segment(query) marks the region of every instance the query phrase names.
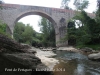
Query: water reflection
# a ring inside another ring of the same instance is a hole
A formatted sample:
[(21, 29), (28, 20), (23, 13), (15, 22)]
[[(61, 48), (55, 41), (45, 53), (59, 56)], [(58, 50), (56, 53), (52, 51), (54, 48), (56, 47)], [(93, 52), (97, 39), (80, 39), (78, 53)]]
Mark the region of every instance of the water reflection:
[(74, 73), (74, 75), (85, 75), (85, 69), (83, 65), (79, 64), (78, 63), (77, 68)]
[(88, 60), (87, 56), (77, 53), (70, 52), (64, 51), (57, 51), (55, 52), (57, 55), (58, 56), (54, 58), (57, 58), (59, 61), (59, 63), (54, 66), (54, 69), (61, 68), (66, 70), (64, 71), (54, 71), (54, 75), (100, 75), (100, 62), (96, 63), (98, 62), (93, 62), (89, 60)]
[(60, 63), (56, 65), (55, 65), (54, 69), (61, 68), (66, 70), (64, 71), (58, 71), (60, 72), (56, 71), (55, 70), (54, 75), (73, 75), (74, 73), (75, 68), (76, 70), (77, 65), (74, 61), (70, 61), (66, 63), (65, 62), (61, 62), (60, 60)]

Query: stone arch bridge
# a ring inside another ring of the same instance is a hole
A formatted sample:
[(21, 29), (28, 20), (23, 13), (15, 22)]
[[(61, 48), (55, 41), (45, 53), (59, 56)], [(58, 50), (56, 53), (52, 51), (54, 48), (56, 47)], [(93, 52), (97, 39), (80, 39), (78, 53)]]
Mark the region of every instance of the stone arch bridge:
[[(12, 36), (14, 28), (14, 27), (17, 21), (25, 16), (30, 15), (38, 15), (42, 16), (46, 18), (53, 23), (55, 30), (56, 38), (56, 42), (57, 42), (62, 38), (64, 37), (66, 33), (66, 29), (64, 28), (66, 28), (68, 23), (67, 24), (67, 20), (68, 20), (75, 16), (75, 11), (71, 10), (69, 10), (57, 8), (44, 7), (36, 6), (23, 5), (13, 4), (0, 4), (0, 5), (2, 9), (0, 9), (0, 20), (1, 20), (8, 25), (7, 32), (11, 34)], [(57, 47), (62, 46), (67, 46), (68, 44), (67, 40), (66, 42), (60, 43), (56, 43), (56, 45)], [(94, 16), (93, 14), (89, 14), (90, 16)]]

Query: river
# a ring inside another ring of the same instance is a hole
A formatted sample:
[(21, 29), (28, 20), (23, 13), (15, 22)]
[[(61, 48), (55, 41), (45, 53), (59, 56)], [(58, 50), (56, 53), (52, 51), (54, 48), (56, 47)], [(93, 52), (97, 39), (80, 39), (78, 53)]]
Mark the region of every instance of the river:
[(55, 65), (53, 69), (56, 69), (58, 71), (54, 71), (54, 75), (100, 75), (100, 62), (99, 62), (88, 60), (87, 56), (79, 53), (70, 52), (64, 51), (55, 51), (53, 52), (57, 54), (57, 56), (53, 57), (59, 60), (59, 63)]

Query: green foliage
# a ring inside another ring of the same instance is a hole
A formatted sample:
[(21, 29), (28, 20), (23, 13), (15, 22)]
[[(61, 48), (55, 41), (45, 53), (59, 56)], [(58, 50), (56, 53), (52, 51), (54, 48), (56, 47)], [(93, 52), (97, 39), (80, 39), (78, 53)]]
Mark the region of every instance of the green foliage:
[(87, 8), (89, 3), (89, 1), (88, 0), (84, 0), (80, 3), (78, 4), (80, 5), (76, 5), (76, 8), (79, 10), (83, 10)]
[(74, 19), (79, 20), (81, 21), (82, 25), (81, 27), (81, 25), (77, 28), (76, 32), (77, 40), (77, 45), (78, 43), (81, 44), (79, 43), (85, 44), (91, 41), (91, 37), (89, 25), (90, 26), (92, 25), (90, 24), (91, 22), (90, 23), (91, 18), (87, 16), (86, 12), (82, 11), (80, 14), (80, 15), (75, 16)]
[(53, 26), (51, 22), (50, 23), (48, 19), (47, 21), (47, 19), (42, 17), (41, 21), (39, 22), (40, 30), (42, 33), (41, 38), (42, 36), (42, 45), (47, 47), (50, 46), (55, 46), (55, 31)]
[(0, 22), (0, 34), (5, 35), (6, 37), (13, 38), (8, 34), (6, 32), (7, 24), (6, 24), (1, 21)]
[(4, 23), (0, 22), (0, 33), (6, 33), (6, 28), (8, 26)]
[(17, 23), (16, 24), (14, 30), (14, 31), (13, 35), (16, 41), (20, 42), (24, 42), (23, 37), (23, 35), (22, 35), (25, 30), (25, 24), (24, 24), (20, 22), (19, 22)]
[(100, 24), (100, 8), (98, 8), (96, 12), (96, 19), (95, 17), (96, 22)]
[(91, 48), (95, 50), (100, 50), (100, 44), (91, 44), (93, 45), (89, 44), (91, 45), (77, 45), (76, 48), (83, 48), (87, 47)]
[(34, 36), (35, 38), (35, 33), (36, 33), (33, 29), (29, 24), (26, 25), (20, 22), (19, 22), (15, 25), (14, 34), (13, 33), (15, 40), (21, 43), (22, 43), (30, 44), (31, 46), (33, 39)]
[(32, 27), (28, 24), (25, 26), (25, 29), (23, 33), (22, 32), (23, 40), (29, 44), (31, 44), (32, 43), (33, 35), (34, 32)]
[[(83, 10), (87, 8), (89, 3), (89, 1), (87, 0), (83, 0), (82, 2), (78, 2), (77, 6), (76, 4), (75, 6), (77, 10)], [(67, 9), (73, 9), (69, 7), (69, 2), (72, 0), (62, 0), (61, 5), (62, 8)], [(77, 0), (74, 1), (76, 2)]]
[(68, 5), (70, 1), (71, 0), (62, 0), (61, 7), (65, 9), (71, 9)]
[[(99, 16), (100, 13), (98, 9), (97, 14), (98, 16), (94, 19), (90, 18), (85, 11), (82, 10), (82, 11), (77, 14), (73, 19), (74, 24), (76, 19), (77, 20), (81, 21), (81, 24), (77, 25), (79, 26), (77, 29), (75, 25), (75, 27), (71, 27), (67, 29), (68, 33), (67, 36), (67, 40), (71, 40), (73, 41), (74, 38), (75, 43), (74, 41), (74, 45), (75, 45), (80, 48), (83, 47), (90, 47), (94, 49), (99, 49), (98, 45), (100, 45), (100, 21), (99, 23), (100, 17), (99, 18), (100, 14)], [(70, 43), (71, 41), (68, 42)]]

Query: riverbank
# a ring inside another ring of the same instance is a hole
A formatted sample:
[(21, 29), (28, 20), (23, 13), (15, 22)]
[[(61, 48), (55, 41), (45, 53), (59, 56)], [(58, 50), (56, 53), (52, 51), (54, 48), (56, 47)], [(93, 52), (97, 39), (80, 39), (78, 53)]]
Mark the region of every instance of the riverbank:
[(73, 47), (69, 46), (71, 47), (61, 47), (56, 50), (60, 50), (67, 51), (79, 53), (86, 55), (88, 58), (89, 59), (93, 61), (100, 61), (100, 51), (93, 50), (92, 48), (85, 47), (81, 49), (77, 49)]
[[(49, 56), (49, 57), (54, 55), (54, 53), (52, 54), (53, 51), (64, 51), (71, 52), (80, 53), (85, 55), (91, 60), (93, 60), (100, 61), (100, 52), (92, 49), (92, 48), (85, 47), (80, 49), (74, 48), (76, 47), (68, 46), (69, 47), (65, 47), (53, 48), (46, 48), (38, 50), (37, 51), (38, 55), (37, 53), (37, 58), (38, 56), (41, 60), (45, 60), (43, 61), (42, 62), (48, 66), (50, 66), (46, 63), (44, 62), (48, 62), (49, 63), (50, 62), (50, 58), (47, 58)], [(46, 52), (47, 55), (45, 55)], [(57, 62), (55, 61), (54, 61), (55, 63)], [(53, 57), (52, 60), (54, 59)], [(51, 53), (51, 54), (50, 55), (50, 53)], [(43, 54), (43, 55), (42, 56), (42, 54)], [(46, 57), (46, 58), (45, 58), (45, 57)]]

